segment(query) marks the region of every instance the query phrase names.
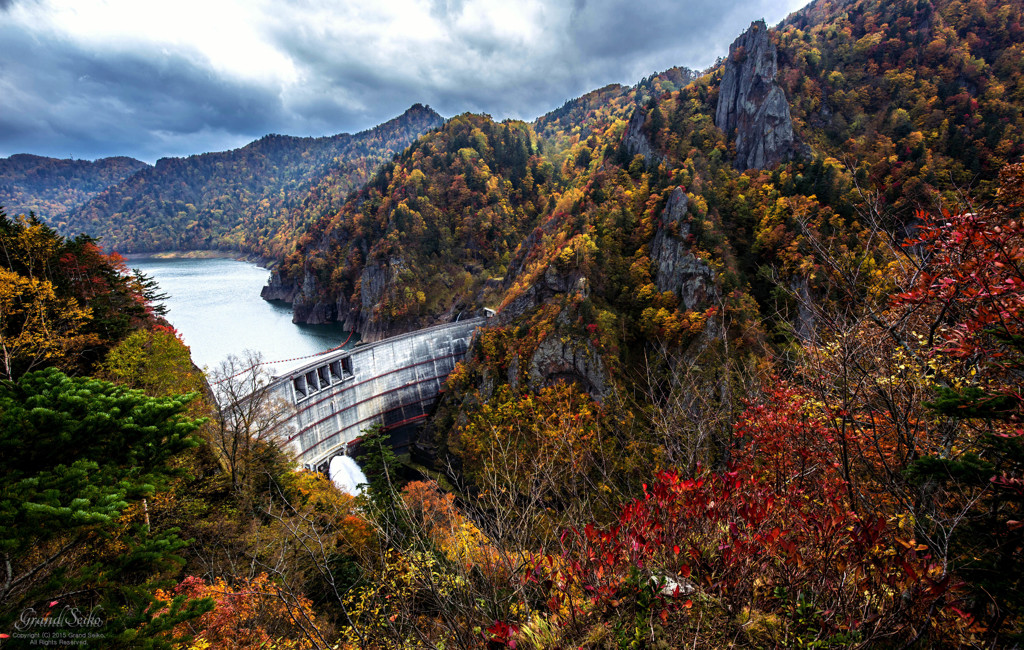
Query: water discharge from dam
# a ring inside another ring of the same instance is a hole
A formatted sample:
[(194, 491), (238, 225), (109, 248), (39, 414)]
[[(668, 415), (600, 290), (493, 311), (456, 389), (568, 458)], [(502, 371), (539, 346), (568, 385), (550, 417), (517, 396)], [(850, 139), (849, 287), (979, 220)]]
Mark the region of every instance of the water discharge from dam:
[(348, 456), (336, 456), (331, 459), (328, 473), (331, 480), (340, 490), (356, 497), (363, 492), (363, 485), (367, 483), (366, 476), (354, 459)]

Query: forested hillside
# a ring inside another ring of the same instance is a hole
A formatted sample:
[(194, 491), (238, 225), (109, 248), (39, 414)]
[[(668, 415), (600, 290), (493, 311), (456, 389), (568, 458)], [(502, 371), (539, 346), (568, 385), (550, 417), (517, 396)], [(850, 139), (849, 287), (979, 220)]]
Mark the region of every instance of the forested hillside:
[(125, 157), (106, 158), (93, 161), (49, 158), (26, 154), (18, 154), (0, 160), (0, 204), (12, 214), (26, 214), (33, 212), (44, 219), (51, 220), (56, 219), (70, 210), (83, 204), (100, 192), (119, 183), (136, 172), (148, 166), (143, 162)]
[[(481, 626), (492, 643), (533, 643), (537, 647), (690, 643), (702, 616), (716, 617), (728, 638), (754, 645), (984, 644), (1019, 629), (1020, 512), (1016, 390), (1000, 355), (1015, 359), (1017, 306), (1006, 311), (1001, 333), (984, 329), (995, 305), (1016, 305), (1016, 294), (995, 298), (982, 287), (949, 292), (966, 274), (945, 258), (947, 242), (972, 241), (993, 269), (1020, 269), (1010, 242), (985, 242), (986, 227), (1012, 240), (1020, 207), (1017, 163), (1024, 151), (1021, 6), (996, 2), (818, 2), (774, 30), (755, 22), (719, 66), (701, 75), (673, 69), (630, 88), (611, 86), (586, 95), (530, 125), (462, 115), (406, 152), (331, 218), (313, 227), (276, 274), (264, 295), (294, 300), (296, 320), (337, 320), (373, 339), (490, 306), (498, 314), (478, 336), (471, 359), (453, 372), (445, 401), (420, 443), (420, 452), (459, 486), (467, 517), (483, 523), (475, 545), (480, 579), (455, 572), (484, 592), (508, 587), (515, 593), (493, 626), (468, 609), (443, 610)], [(425, 610), (398, 607), (385, 610), (420, 632)], [(498, 157), (511, 131), (526, 147), (511, 166)], [(682, 586), (678, 592), (648, 589), (648, 578)], [(443, 609), (445, 593), (429, 588), (420, 595)], [(516, 554), (547, 548), (530, 562)], [(531, 597), (547, 603), (521, 614)], [(527, 582), (505, 581), (525, 569)]]
[[(709, 71), (670, 69), (631, 87), (612, 85), (584, 95), (532, 123), (461, 114), (417, 139), (349, 195), (329, 173), (268, 200), (263, 246), (282, 260), (264, 296), (292, 301), (297, 321), (338, 321), (370, 340), (490, 308), (496, 311), (448, 380), (442, 399), (406, 457), (397, 458), (384, 431), (367, 429), (355, 450), (368, 478), (365, 495), (344, 495), (318, 474), (297, 470), (274, 443), (273, 428), (289, 407), (268, 400), (259, 364), (235, 359), (210, 379), (220, 407), (202, 396), (174, 396), (199, 386), (178, 339), (159, 325), (146, 279), (127, 277), (87, 239), (64, 240), (31, 219), (0, 219), (7, 292), (0, 329), (9, 358), (0, 387), (0, 461), (10, 478), (0, 488), (0, 548), (8, 562), (0, 598), (0, 633), (28, 606), (44, 611), (65, 600), (108, 610), (106, 647), (465, 648), (1003, 648), (1024, 643), (1024, 396), (1024, 69), (1024, 6), (993, 0), (817, 0), (775, 28), (756, 21)], [(232, 222), (219, 240), (170, 195), (188, 244), (246, 246), (242, 224)], [(284, 205), (306, 226), (281, 226)], [(282, 144), (272, 137), (247, 155)]]
[[(462, 115), (452, 119), (441, 129), (422, 138), (381, 171), (336, 214), (315, 224), (299, 243), (310, 247), (284, 260), (279, 281), (263, 294), (293, 301), (298, 319), (340, 320), (368, 335), (378, 323), (400, 323), (402, 329), (412, 329), (437, 317), (454, 319), (460, 310), (477, 307), (476, 295), (488, 286), (499, 287), (514, 249), (533, 228), (539, 214), (546, 209), (545, 199), (561, 181), (555, 168), (534, 155), (531, 131), (524, 123), (496, 124), (485, 116)], [(274, 294), (275, 287), (291, 283), (293, 277), (304, 284), (303, 296), (288, 293)], [(338, 296), (330, 302), (317, 301), (320, 295)], [(378, 335), (386, 335), (387, 326)]]
[[(284, 255), (312, 220), (330, 210), (366, 181), (377, 167), (416, 140), (421, 134), (439, 126), (444, 120), (428, 107), (415, 105), (398, 118), (358, 134), (311, 138), (269, 135), (238, 150), (158, 160), (156, 166), (104, 192), (52, 224), (70, 235), (84, 233), (100, 238), (105, 249), (123, 252), (212, 249), (240, 250), (269, 257)], [(308, 193), (318, 202), (316, 209), (309, 206)]]
[[(161, 317), (160, 295), (150, 279), (129, 271), (120, 257), (104, 254), (88, 237), (65, 239), (33, 217), (9, 217), (0, 209), (0, 470), (5, 478), (0, 488), (0, 646), (22, 648), (61, 637), (64, 646), (113, 648), (172, 648), (193, 640), (187, 628), (224, 611), (225, 599), (198, 579), (184, 581), (188, 588), (174, 588), (186, 573), (201, 573), (204, 563), (234, 583), (244, 577), (230, 568), (230, 559), (260, 544), (247, 540), (243, 530), (255, 522), (251, 500), (268, 476), (297, 504), (316, 495), (337, 499), (323, 480), (294, 474), (290, 463), (272, 443), (242, 439), (216, 405), (209, 384), (190, 359), (188, 348)], [(269, 640), (267, 620), (275, 635), (302, 636), (288, 612), (299, 611), (316, 621), (307, 600), (277, 604), (255, 592), (244, 600), (256, 613), (231, 615), (251, 627), (245, 634), (230, 632), (218, 647), (254, 647)], [(270, 584), (265, 573), (253, 576), (251, 587), (257, 590)], [(271, 530), (255, 527), (256, 536)]]

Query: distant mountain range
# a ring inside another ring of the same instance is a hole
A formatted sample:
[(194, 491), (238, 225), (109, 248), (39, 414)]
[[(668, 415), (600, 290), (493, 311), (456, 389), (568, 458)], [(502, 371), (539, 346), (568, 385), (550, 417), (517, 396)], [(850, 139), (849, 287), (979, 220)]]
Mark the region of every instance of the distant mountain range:
[(127, 157), (104, 158), (94, 161), (48, 158), (29, 154), (18, 154), (0, 160), (0, 204), (8, 214), (20, 214), (32, 212), (46, 219), (57, 219), (72, 209), (83, 204), (110, 186), (117, 184), (139, 171), (150, 167), (146, 163)]
[[(12, 180), (2, 186), (18, 189), (20, 194), (0, 193), (0, 205), (8, 205), (11, 213), (23, 212), (26, 205), (65, 235), (83, 233), (99, 238), (104, 248), (126, 253), (170, 250), (233, 249), (270, 257), (283, 255), (316, 215), (303, 208), (308, 196), (314, 196), (319, 203), (340, 205), (348, 193), (359, 188), (379, 165), (407, 147), (422, 134), (443, 124), (443, 118), (430, 108), (417, 104), (395, 119), (360, 133), (316, 138), (269, 135), (237, 150), (158, 160), (155, 166), (119, 158), (88, 163), (19, 156), (0, 162), (0, 171), (7, 169)], [(59, 174), (39, 172), (50, 168), (79, 170), (76, 194), (61, 189), (72, 184)], [(37, 161), (35, 169), (28, 169), (23, 160)], [(118, 177), (109, 168), (129, 170)], [(46, 200), (50, 195), (63, 198), (61, 203)]]

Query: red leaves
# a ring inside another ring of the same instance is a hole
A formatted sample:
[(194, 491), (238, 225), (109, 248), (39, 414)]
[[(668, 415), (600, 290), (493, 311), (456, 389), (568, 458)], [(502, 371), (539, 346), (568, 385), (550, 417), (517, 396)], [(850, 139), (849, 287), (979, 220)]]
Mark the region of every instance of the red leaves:
[[(563, 580), (553, 582), (554, 595), (574, 592), (587, 594), (591, 607), (573, 609), (577, 617), (593, 615), (630, 600), (650, 603), (650, 611), (665, 623), (693, 607), (692, 599), (680, 604), (668, 599), (684, 594), (679, 588), (662, 592), (662, 585), (696, 576), (700, 584), (734, 606), (749, 605), (758, 593), (795, 593), (815, 584), (815, 601), (830, 615), (822, 623), (840, 631), (870, 619), (872, 626), (909, 609), (886, 610), (893, 604), (891, 594), (912, 593), (913, 603), (930, 603), (944, 591), (928, 578), (931, 567), (920, 546), (904, 547), (896, 543), (895, 533), (881, 517), (857, 517), (848, 505), (846, 485), (832, 458), (824, 424), (812, 417), (801, 394), (781, 382), (765, 397), (765, 403), (748, 406), (735, 430), (744, 441), (728, 471), (688, 479), (667, 471), (645, 486), (641, 497), (621, 507), (618, 523), (603, 530), (591, 524), (562, 538), (567, 547), (561, 562)], [(567, 605), (572, 599), (562, 598), (547, 601), (553, 612)], [(912, 588), (924, 581), (933, 591)], [(864, 602), (873, 603), (866, 612)]]
[(1014, 178), (1021, 176), (1024, 166), (1014, 165), (1006, 168), (1001, 176), (1004, 189), (1000, 196), (1001, 204), (981, 211), (952, 214), (945, 211), (941, 220), (919, 210), (916, 215), (920, 222), (915, 238), (907, 240), (907, 246), (922, 250), (922, 258), (928, 260), (916, 285), (909, 291), (893, 297), (896, 305), (932, 305), (957, 318), (957, 322), (940, 333), (943, 348), (957, 357), (999, 358), (1003, 352), (1000, 340), (991, 336), (993, 329), (1010, 336), (1024, 333), (1024, 228), (1013, 218), (1012, 199), (1021, 188), (1014, 189)]
[(516, 648), (516, 643), (513, 637), (520, 631), (518, 626), (501, 621), (496, 621), (485, 631), (484, 636), (487, 641), (489, 646)]
[(1024, 479), (1009, 476), (1004, 473), (1004, 474), (990, 478), (991, 483), (997, 487), (1015, 492), (1019, 496), (1024, 497)]

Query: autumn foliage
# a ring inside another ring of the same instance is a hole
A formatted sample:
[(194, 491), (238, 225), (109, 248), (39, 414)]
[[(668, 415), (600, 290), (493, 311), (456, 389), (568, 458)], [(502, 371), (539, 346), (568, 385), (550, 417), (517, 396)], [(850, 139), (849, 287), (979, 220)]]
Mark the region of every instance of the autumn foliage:
[(169, 601), (178, 596), (186, 596), (189, 600), (212, 599), (214, 604), (212, 610), (174, 630), (175, 637), (192, 638), (190, 648), (221, 648), (231, 650), (251, 650), (270, 646), (292, 650), (303, 650), (316, 647), (312, 640), (303, 638), (301, 625), (315, 625), (315, 617), (308, 600), (301, 598), (294, 600), (276, 588), (264, 572), (251, 579), (241, 579), (231, 586), (220, 577), (209, 583), (198, 577), (190, 576), (168, 591), (158, 590), (155, 595), (158, 600)]
[(685, 478), (674, 472), (662, 472), (640, 498), (624, 505), (615, 523), (608, 527), (590, 526), (566, 534), (567, 550), (559, 557), (548, 557), (529, 570), (525, 579), (547, 586), (549, 617), (578, 633), (621, 618), (628, 611), (641, 616), (646, 623), (635, 623), (648, 642), (681, 643), (690, 634), (696, 612), (721, 612), (734, 618), (756, 643), (788, 647), (811, 643), (864, 647), (873, 644), (913, 640), (934, 615), (958, 624), (958, 614), (935, 609), (941, 597), (949, 595), (950, 582), (926, 548), (878, 513), (859, 515), (851, 511), (846, 486), (830, 448), (829, 433), (805, 395), (785, 384), (766, 393), (763, 404), (750, 405), (736, 428), (736, 455), (729, 469)]

